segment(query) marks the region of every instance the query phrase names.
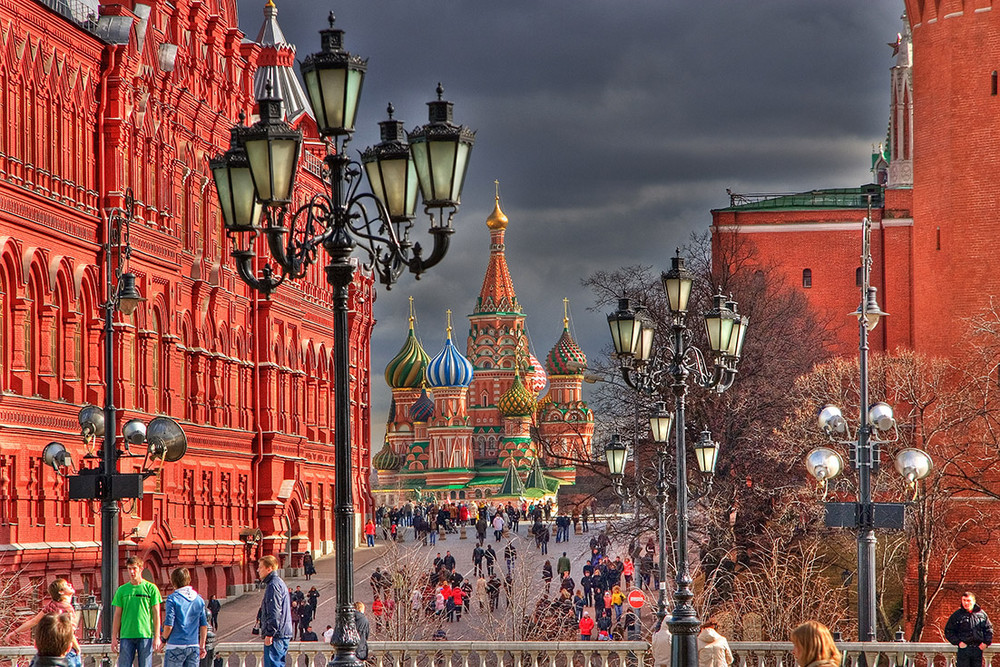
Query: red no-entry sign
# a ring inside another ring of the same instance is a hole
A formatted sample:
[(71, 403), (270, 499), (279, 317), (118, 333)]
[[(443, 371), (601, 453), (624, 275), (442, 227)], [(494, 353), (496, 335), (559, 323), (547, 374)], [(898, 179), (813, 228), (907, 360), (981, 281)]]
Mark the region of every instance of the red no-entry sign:
[(645, 596), (641, 590), (636, 589), (629, 592), (627, 599), (629, 604), (633, 608), (638, 609), (642, 607), (645, 600)]

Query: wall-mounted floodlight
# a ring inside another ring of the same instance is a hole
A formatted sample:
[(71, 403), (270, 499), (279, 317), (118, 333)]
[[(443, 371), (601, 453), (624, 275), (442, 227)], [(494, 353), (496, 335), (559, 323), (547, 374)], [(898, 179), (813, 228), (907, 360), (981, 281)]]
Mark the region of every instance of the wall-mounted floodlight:
[(74, 468), (72, 457), (70, 453), (65, 446), (58, 442), (50, 442), (44, 447), (42, 457), (45, 464), (51, 466), (58, 475), (67, 476), (67, 471), (72, 472)]

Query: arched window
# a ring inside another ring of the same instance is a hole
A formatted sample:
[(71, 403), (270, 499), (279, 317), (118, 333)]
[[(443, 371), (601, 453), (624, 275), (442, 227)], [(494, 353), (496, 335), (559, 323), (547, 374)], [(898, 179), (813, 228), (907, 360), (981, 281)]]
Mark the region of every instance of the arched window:
[(157, 414), (163, 411), (162, 392), (163, 388), (162, 375), (162, 330), (158, 311), (154, 310), (152, 314), (152, 332), (149, 351), (150, 359), (150, 403), (147, 410), (151, 413)]
[(62, 320), (63, 304), (58, 286), (54, 291), (52, 296), (53, 302), (53, 314), (49, 336), (49, 346), (50, 366), (53, 377), (53, 387), (49, 398), (58, 398), (61, 394), (61, 382), (63, 374), (62, 364), (63, 360), (62, 347), (64, 339), (64, 329)]
[(811, 269), (806, 268), (802, 272), (802, 284), (803, 288), (812, 288), (812, 274)]
[(991, 95), (995, 97), (998, 93), (998, 72), (994, 70), (991, 74)]
[(862, 267), (857, 267), (856, 270), (855, 282), (857, 287), (861, 287), (863, 280), (863, 272)]
[[(9, 303), (6, 276), (5, 272), (0, 269), (0, 390), (6, 390), (9, 386), (7, 374), (9, 367), (8, 355), (10, 352), (8, 325), (12, 320), (8, 311)], [(0, 127), (0, 133), (4, 132)]]

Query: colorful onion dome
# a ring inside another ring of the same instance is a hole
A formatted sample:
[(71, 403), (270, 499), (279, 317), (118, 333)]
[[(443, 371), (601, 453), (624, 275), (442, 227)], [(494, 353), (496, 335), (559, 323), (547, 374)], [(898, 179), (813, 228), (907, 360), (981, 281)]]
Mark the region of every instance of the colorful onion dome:
[(411, 313), (409, 331), (405, 342), (398, 354), (390, 361), (385, 370), (385, 378), (388, 385), (393, 389), (416, 388), (421, 387), (424, 381), (426, 367), (430, 359), (417, 340), (414, 333), (414, 319)]
[(498, 401), (497, 407), (502, 415), (508, 417), (514, 417), (527, 416), (533, 413), (536, 407), (536, 402), (535, 397), (525, 385), (522, 380), (519, 372), (515, 374), (514, 381), (508, 391), (503, 394)]
[(421, 392), (421, 396), (411, 405), (409, 415), (412, 422), (425, 422), (430, 420), (434, 415), (434, 402), (428, 395), (425, 387)]
[(487, 225), (490, 230), (505, 230), (509, 221), (507, 217), (500, 208), (499, 199), (499, 192), (497, 191), (494, 211), (490, 215), (487, 220)]
[(443, 350), (429, 362), (426, 371), (428, 383), (431, 387), (466, 387), (471, 383), (473, 376), (473, 365), (466, 357), (461, 354), (452, 342), (452, 329), (450, 321), (451, 312), (449, 309), (447, 335)]
[(567, 326), (563, 332), (556, 344), (548, 354), (546, 362), (546, 369), (550, 375), (582, 375), (586, 367), (587, 361), (586, 356), (570, 334)]
[(541, 363), (534, 354), (529, 354), (529, 363), (530, 367), (526, 373), (526, 387), (536, 396), (544, 389), (548, 381), (547, 375)]
[(372, 464), (375, 469), (381, 471), (394, 471), (398, 470), (402, 467), (403, 459), (398, 454), (394, 452), (387, 440), (381, 449), (372, 459)]

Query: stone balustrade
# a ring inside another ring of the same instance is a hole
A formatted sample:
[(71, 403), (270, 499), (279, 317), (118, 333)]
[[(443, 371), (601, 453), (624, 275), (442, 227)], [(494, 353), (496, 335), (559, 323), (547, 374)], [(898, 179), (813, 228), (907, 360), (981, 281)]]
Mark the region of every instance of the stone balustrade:
[[(439, 641), (390, 642), (370, 641), (369, 665), (376, 667), (636, 667), (653, 665), (647, 642), (555, 641), (551, 642), (469, 641)], [(838, 644), (844, 655), (844, 667), (954, 667), (955, 647), (944, 643), (872, 642), (842, 642)], [(789, 642), (730, 642), (735, 658), (733, 667), (795, 667)], [(255, 642), (219, 643), (214, 651), (227, 667), (262, 667), (262, 644)], [(287, 659), (287, 667), (325, 667), (331, 655), (331, 648), (322, 642), (291, 642)], [(0, 667), (26, 667), (35, 651), (30, 647), (0, 647)], [(108, 645), (83, 645), (84, 667), (99, 667), (102, 659), (110, 656)], [(985, 664), (989, 667), (999, 651), (987, 650)], [(162, 665), (161, 653), (154, 656), (154, 666)]]

